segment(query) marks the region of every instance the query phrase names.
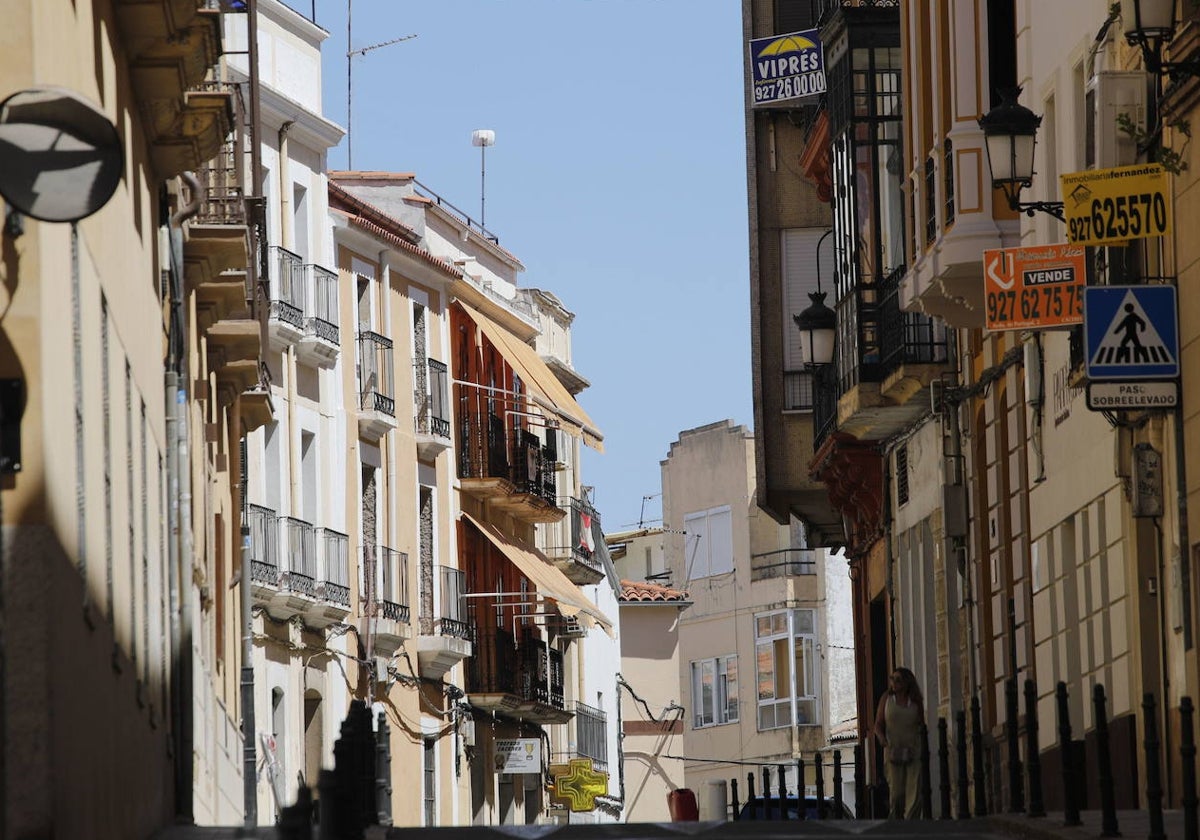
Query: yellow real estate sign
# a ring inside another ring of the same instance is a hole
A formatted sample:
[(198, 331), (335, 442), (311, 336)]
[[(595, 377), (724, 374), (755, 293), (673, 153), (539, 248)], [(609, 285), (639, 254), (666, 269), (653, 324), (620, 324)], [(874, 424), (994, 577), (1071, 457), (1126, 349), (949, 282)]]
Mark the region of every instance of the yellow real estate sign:
[(1169, 175), (1160, 164), (1146, 164), (1065, 174), (1060, 177), (1069, 242), (1074, 245), (1091, 246), (1124, 244), (1130, 240), (1170, 235), (1172, 231), (1172, 189)]

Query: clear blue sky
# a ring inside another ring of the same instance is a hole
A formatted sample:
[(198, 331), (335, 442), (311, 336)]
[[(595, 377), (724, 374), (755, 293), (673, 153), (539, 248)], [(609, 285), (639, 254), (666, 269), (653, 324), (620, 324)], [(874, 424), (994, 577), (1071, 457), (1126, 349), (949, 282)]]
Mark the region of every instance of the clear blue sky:
[[(681, 430), (728, 418), (752, 428), (748, 271), (740, 3), (735, 0), (352, 0), (354, 49), (415, 33), (417, 38), (354, 57), (353, 168), (414, 172), (425, 185), (478, 218), (480, 193), (480, 151), (469, 143), (473, 128), (493, 129), (497, 144), (487, 150), (486, 225), (527, 266), (519, 284), (553, 291), (576, 316), (573, 331), (574, 367), (592, 383), (578, 398), (605, 435), (605, 455), (586, 450), (583, 472), (607, 532), (637, 526), (645, 494), (647, 521), (660, 518), (660, 463)], [(316, 0), (316, 23), (332, 33), (324, 48), (324, 106), (327, 117), (346, 125), (346, 0)], [(347, 166), (346, 141), (330, 154), (330, 168)], [(310, 17), (313, 0), (288, 0), (295, 9)]]

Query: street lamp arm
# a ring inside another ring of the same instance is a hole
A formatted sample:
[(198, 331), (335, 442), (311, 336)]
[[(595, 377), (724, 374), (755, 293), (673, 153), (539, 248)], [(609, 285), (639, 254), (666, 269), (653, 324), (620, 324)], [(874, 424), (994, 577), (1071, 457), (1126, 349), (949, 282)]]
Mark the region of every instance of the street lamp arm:
[(1039, 211), (1053, 216), (1061, 222), (1065, 222), (1064, 202), (1044, 201), (1026, 202), (1014, 201), (1010, 199), (1010, 208), (1019, 212), (1024, 212), (1027, 216), (1032, 217)]

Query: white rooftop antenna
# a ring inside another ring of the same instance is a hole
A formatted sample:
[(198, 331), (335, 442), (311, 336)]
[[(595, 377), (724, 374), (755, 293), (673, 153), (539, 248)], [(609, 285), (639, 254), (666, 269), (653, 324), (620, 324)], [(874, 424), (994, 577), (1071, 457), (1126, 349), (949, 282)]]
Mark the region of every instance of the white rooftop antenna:
[(485, 228), (485, 158), (486, 148), (495, 144), (495, 131), (487, 129), (477, 129), (472, 132), (472, 145), (480, 147), (481, 151), (481, 206), (480, 225), (481, 229)]

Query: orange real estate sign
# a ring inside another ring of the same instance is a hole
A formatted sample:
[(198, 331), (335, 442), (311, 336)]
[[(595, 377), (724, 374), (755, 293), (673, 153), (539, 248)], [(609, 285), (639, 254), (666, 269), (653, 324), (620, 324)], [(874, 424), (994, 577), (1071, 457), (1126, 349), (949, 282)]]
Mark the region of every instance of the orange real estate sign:
[(990, 331), (1044, 329), (1081, 324), (1083, 319), (1082, 290), (1085, 284), (1086, 265), (1084, 247), (1068, 244), (985, 250), (983, 256), (986, 309), (986, 328)]

